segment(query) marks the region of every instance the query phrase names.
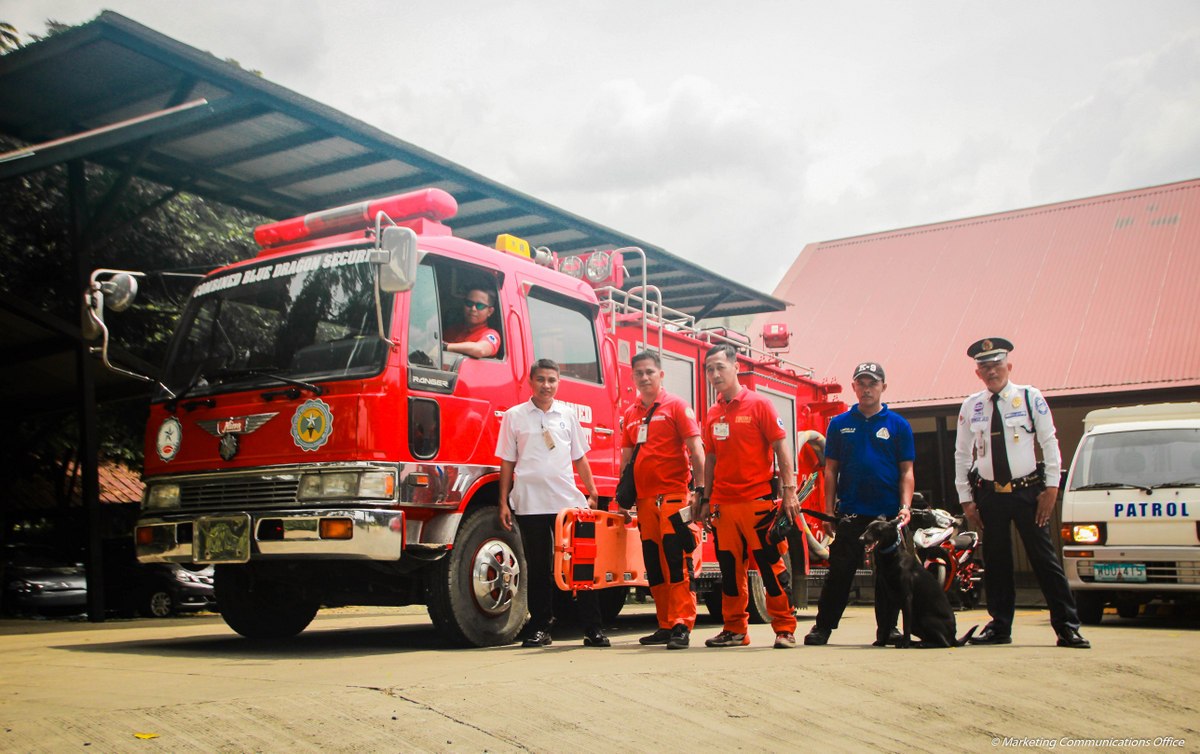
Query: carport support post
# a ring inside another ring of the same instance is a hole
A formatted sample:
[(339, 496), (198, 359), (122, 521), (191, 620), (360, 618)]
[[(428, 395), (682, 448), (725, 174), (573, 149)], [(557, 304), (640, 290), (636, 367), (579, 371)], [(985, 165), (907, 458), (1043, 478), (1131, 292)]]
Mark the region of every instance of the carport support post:
[(952, 502), (957, 502), (957, 500), (951, 501), (947, 483), (946, 454), (946, 440), (948, 433), (946, 416), (938, 415), (935, 419), (935, 449), (937, 460), (937, 467), (938, 487), (942, 508), (949, 510)]
[[(87, 532), (87, 611), (90, 622), (103, 622), (105, 616), (97, 459), (98, 450), (97, 416), (90, 346), (81, 333), (76, 343), (77, 365), (79, 442), (78, 457), (81, 474), (81, 498), (86, 512)], [(77, 290), (80, 296), (90, 283), (91, 257), (85, 230), (87, 223), (86, 179), (83, 161), (77, 159), (67, 163), (71, 245), (77, 271)]]

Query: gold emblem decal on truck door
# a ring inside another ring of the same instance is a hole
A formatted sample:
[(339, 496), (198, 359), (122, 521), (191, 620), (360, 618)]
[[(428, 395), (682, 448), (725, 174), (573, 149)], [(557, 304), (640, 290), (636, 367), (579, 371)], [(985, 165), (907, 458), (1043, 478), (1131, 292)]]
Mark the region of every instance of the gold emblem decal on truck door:
[(333, 418), (330, 406), (320, 399), (311, 399), (300, 405), (296, 410), (292, 418), (291, 433), (297, 446), (306, 451), (315, 451), (324, 445), (331, 435)]

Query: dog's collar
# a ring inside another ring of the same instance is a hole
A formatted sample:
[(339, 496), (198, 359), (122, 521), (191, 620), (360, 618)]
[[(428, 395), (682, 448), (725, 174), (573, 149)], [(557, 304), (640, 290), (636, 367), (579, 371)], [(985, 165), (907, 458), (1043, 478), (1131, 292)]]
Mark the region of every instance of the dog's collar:
[(896, 541), (885, 549), (880, 549), (877, 551), (881, 554), (890, 554), (898, 549), (902, 540), (902, 526), (897, 524), (896, 529), (897, 538)]

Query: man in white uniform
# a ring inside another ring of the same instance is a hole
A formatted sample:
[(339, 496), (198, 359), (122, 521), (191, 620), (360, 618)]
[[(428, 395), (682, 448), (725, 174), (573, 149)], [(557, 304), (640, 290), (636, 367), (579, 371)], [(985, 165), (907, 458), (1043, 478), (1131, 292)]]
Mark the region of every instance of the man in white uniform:
[[(560, 373), (558, 365), (550, 359), (540, 359), (531, 367), (529, 381), (534, 393), (530, 400), (507, 409), (502, 419), (496, 453), (501, 460), (499, 519), (505, 529), (512, 530), (514, 515), (520, 531), (526, 563), (526, 578), (531, 629), (523, 643), (524, 647), (550, 646), (555, 585), (552, 572), (555, 516), (564, 508), (597, 508), (597, 492), (586, 454), (588, 448), (575, 413), (565, 404), (555, 401)], [(594, 590), (579, 590), (577, 597), (580, 622), (584, 629), (586, 646), (608, 647), (611, 643), (601, 630), (598, 602)], [(578, 472), (588, 495), (586, 499), (576, 487), (572, 469)]]
[[(965, 516), (982, 533), (987, 607), (992, 620), (971, 642), (977, 644), (1010, 644), (1015, 602), (1011, 534), (1010, 527), (1015, 524), (1048, 606), (1059, 647), (1090, 649), (1090, 643), (1079, 634), (1080, 623), (1075, 604), (1050, 534), (1061, 472), (1061, 459), (1054, 422), (1047, 404), (1039, 389), (1009, 382), (1012, 365), (1007, 358), (1014, 344), (1002, 338), (986, 338), (971, 344), (966, 353), (976, 362), (976, 374), (987, 388), (966, 398), (959, 412), (955, 453), (955, 483)], [(1035, 445), (1040, 446), (1044, 463), (1037, 463)]]

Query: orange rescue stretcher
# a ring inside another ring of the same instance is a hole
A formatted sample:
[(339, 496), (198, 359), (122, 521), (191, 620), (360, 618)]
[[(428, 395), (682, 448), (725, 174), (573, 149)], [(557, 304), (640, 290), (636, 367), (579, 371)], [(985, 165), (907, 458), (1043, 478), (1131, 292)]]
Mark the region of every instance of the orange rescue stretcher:
[(627, 524), (622, 514), (590, 509), (569, 508), (561, 511), (556, 518), (554, 548), (554, 578), (560, 590), (569, 591), (648, 585), (643, 563), (640, 537), (635, 518)]

